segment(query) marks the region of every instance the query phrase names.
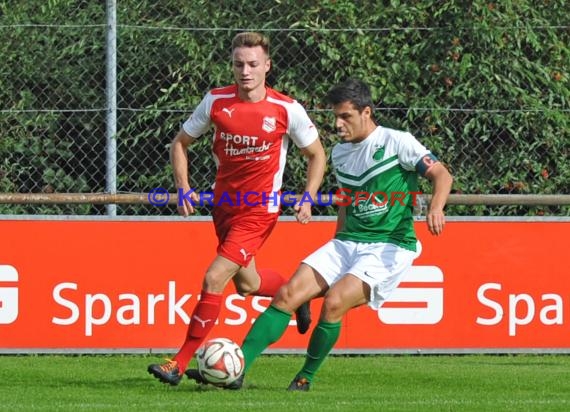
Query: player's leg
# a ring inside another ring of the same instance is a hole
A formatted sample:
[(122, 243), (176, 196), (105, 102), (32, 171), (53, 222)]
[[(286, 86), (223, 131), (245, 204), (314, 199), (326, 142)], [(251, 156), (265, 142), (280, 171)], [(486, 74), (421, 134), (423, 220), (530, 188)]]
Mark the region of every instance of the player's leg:
[[(233, 280), (237, 291), (243, 296), (252, 295), (273, 297), (286, 281), (280, 273), (272, 269), (257, 269), (255, 262), (255, 256), (270, 235), (278, 220), (278, 214), (264, 214), (245, 216), (232, 222), (231, 229), (224, 242), (225, 253), (234, 253), (236, 259), (241, 257), (242, 261), (234, 260), (242, 265)], [(309, 328), (311, 321), (309, 301), (300, 306), (296, 311), (297, 330), (302, 334), (306, 333)], [(238, 251), (240, 255), (236, 255)]]
[[(251, 295), (274, 297), (282, 286), (286, 283), (285, 279), (276, 271), (272, 269), (256, 269), (255, 258), (252, 258), (249, 265), (245, 267), (242, 266), (236, 275), (233, 279), (237, 291), (243, 296)], [(311, 322), (310, 305), (309, 301), (302, 303), (295, 311), (298, 332), (302, 334), (306, 333), (309, 328)]]
[(290, 385), (289, 390), (308, 390), (311, 381), (338, 339), (342, 318), (351, 308), (359, 306), (367, 302), (374, 309), (378, 309), (397, 286), (406, 270), (410, 267), (417, 256), (416, 252), (401, 248), (392, 244), (379, 243), (375, 244), (361, 244), (356, 247), (353, 260), (350, 264), (349, 274), (334, 282), (324, 299), (319, 323), (315, 328), (311, 337), (304, 366)]
[[(256, 274), (254, 256), (273, 228), (277, 218), (270, 220), (259, 220), (254, 216), (236, 216), (230, 215), (220, 210), (214, 214), (216, 231), (220, 242), (217, 248), (218, 255), (207, 271), (203, 283), (200, 301), (193, 312), (186, 339), (183, 346), (174, 358), (184, 370), (198, 348), (213, 327), (221, 309), (222, 294), (230, 280), (234, 280), (239, 293), (250, 294), (259, 288), (259, 278)], [(244, 277), (243, 273), (249, 274)]]
[[(277, 221), (277, 215), (269, 215), (227, 216), (222, 212), (218, 212), (215, 217), (224, 224), (216, 224), (217, 235), (221, 240), (217, 250), (219, 257), (225, 258), (232, 266), (231, 276), (222, 275), (219, 279), (213, 276), (218, 271), (211, 271), (207, 274), (204, 285), (205, 291), (210, 292), (214, 286), (217, 285), (221, 303), (221, 294), (230, 278), (234, 283), (237, 291), (244, 296), (251, 295), (273, 296), (285, 280), (277, 272), (269, 270), (257, 272), (254, 256), (270, 234)], [(189, 335), (183, 347), (174, 360), (178, 360), (182, 355), (181, 362), (190, 360), (199, 345), (193, 345)], [(202, 383), (204, 383), (196, 369), (188, 369), (185, 374), (190, 378)], [(218, 303), (216, 317), (219, 312), (220, 305)], [(215, 314), (212, 310), (211, 315)]]
[(253, 256), (247, 266), (242, 266), (238, 271), (232, 280), (238, 293), (243, 296), (251, 295), (273, 297), (279, 289), (286, 281), (279, 272), (271, 269), (257, 269), (255, 259)]
[(302, 304), (313, 298), (323, 294), (323, 288), (329, 287), (314, 269), (307, 265), (302, 263), (287, 284), (283, 285), (273, 300), (270, 306), (258, 317), (245, 338), (242, 345), (245, 361), (245, 371), (247, 372), (252, 365), (255, 359), (270, 345), (278, 340), (284, 333), (288, 325), (294, 311)]
[(324, 298), (319, 322), (315, 327), (311, 335), (304, 364), (301, 370), (296, 376), (289, 386), (289, 390), (305, 391), (309, 390), (310, 384), (313, 379), (315, 374), (322, 364), (338, 340), (341, 328), (341, 321), (345, 313), (352, 308), (365, 304), (370, 296), (370, 287), (352, 274), (348, 274), (333, 285), (326, 294)]
[(185, 340), (178, 352), (173, 358), (164, 364), (153, 364), (148, 367), (148, 371), (161, 381), (173, 385), (177, 385), (194, 354), (214, 326), (220, 312), (223, 292), (227, 284), (238, 271), (239, 265), (222, 256), (217, 256), (211, 264), (206, 273), (203, 283), (199, 301), (192, 313)]
[(269, 345), (279, 339), (285, 330), (291, 317), (291, 313), (303, 303), (318, 296), (322, 296), (334, 282), (339, 273), (343, 273), (348, 267), (349, 260), (355, 244), (335, 240), (331, 240), (307, 257), (302, 263), (287, 284), (282, 287), (272, 302), (271, 306), (257, 319), (246, 337), (242, 348), (246, 362), (246, 371), (250, 368), (255, 358)]
[[(242, 345), (245, 361), (245, 369), (240, 378), (224, 388), (235, 390), (242, 388), (245, 373), (253, 361), (266, 347), (280, 338), (286, 329), (292, 316), (292, 312), (308, 300), (324, 293), (323, 289), (329, 287), (311, 267), (302, 264), (289, 282), (280, 289), (269, 307), (255, 322)], [(207, 383), (200, 375), (196, 369), (188, 369), (185, 375), (199, 383)]]
[(255, 256), (270, 235), (278, 220), (278, 214), (251, 214), (243, 216), (239, 215), (226, 219), (226, 225), (228, 229), (223, 235), (223, 240), (218, 247), (218, 254), (226, 257), (241, 266), (233, 279), (234, 284), (238, 293), (243, 296), (252, 295), (273, 297), (285, 280), (277, 271), (269, 269), (258, 270), (255, 263)]

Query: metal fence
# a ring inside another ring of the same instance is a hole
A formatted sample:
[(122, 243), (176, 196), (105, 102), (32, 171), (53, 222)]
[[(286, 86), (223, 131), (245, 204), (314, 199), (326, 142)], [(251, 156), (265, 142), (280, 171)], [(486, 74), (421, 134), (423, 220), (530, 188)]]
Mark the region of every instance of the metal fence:
[[(230, 29), (117, 24), (115, 10), (102, 7), (99, 21), (89, 25), (12, 23), (0, 25), (0, 36), (5, 39), (4, 47), (12, 49), (9, 60), (0, 65), (1, 70), (10, 71), (11, 84), (0, 81), (3, 89), (0, 105), (0, 187), (3, 192), (22, 194), (22, 198), (0, 197), (0, 214), (158, 215), (175, 214), (175, 206), (171, 204), (161, 208), (148, 205), (144, 195), (133, 198), (132, 204), (104, 205), (85, 198), (80, 202), (65, 203), (48, 199), (51, 193), (77, 193), (140, 194), (161, 186), (173, 191), (168, 160), (168, 145), (181, 123), (208, 89), (231, 81), (227, 44), (236, 30)], [(554, 203), (547, 195), (567, 195), (539, 190), (552, 171), (546, 166), (526, 165), (535, 172), (516, 175), (528, 153), (538, 156), (546, 149), (538, 134), (534, 142), (518, 147), (512, 143), (512, 135), (520, 131), (507, 131), (491, 114), (521, 112), (530, 123), (542, 123), (547, 116), (570, 116), (568, 101), (544, 111), (527, 108), (449, 106), (411, 107), (407, 105), (404, 92), (401, 103), (388, 106), (379, 103), (377, 111), (381, 121), (405, 128), (437, 149), (456, 176), (461, 188), (459, 195), (493, 195), (529, 193), (535, 195), (523, 208), (520, 198), (495, 203), (495, 210), (487, 211), (485, 198), (461, 202), (460, 196), (453, 203), (479, 206), (450, 209), (452, 214), (570, 214), (568, 197), (559, 196)], [(274, 49), (288, 49), (286, 57), (274, 56), (274, 69), (269, 80), (279, 85), (288, 83), (289, 69), (294, 67), (299, 88), (312, 90), (315, 82), (328, 85), (337, 81), (330, 66), (315, 78), (322, 52), (318, 47), (295, 43), (296, 39), (314, 36), (314, 31), (284, 28), (270, 32)], [(387, 31), (400, 30), (401, 48), (409, 47), (416, 39), (439, 28), (404, 29), (400, 27), (370, 29), (357, 28), (326, 32), (327, 36), (358, 37), (360, 42), (378, 43)], [(207, 143), (191, 147), (193, 185), (203, 190), (209, 189), (215, 175)], [(452, 145), (446, 145), (445, 135), (465, 136), (467, 131), (454, 129), (454, 122), (437, 123), (442, 116), (468, 125), (471, 119), (489, 117), (488, 138), (473, 140), (459, 139)], [(304, 104), (322, 129), (325, 143), (330, 150), (330, 118), (320, 103), (307, 98)], [(302, 178), (298, 161), (287, 168), (284, 188), (298, 190), (296, 179)], [(180, 34), (202, 54), (189, 56), (185, 47), (170, 47), (179, 40), (164, 43), (164, 38)], [(189, 59), (210, 61), (213, 70), (206, 74), (188, 71)], [(483, 189), (474, 184), (474, 172), (497, 183)], [(512, 177), (497, 171), (496, 162), (513, 162)], [(200, 49), (201, 40), (219, 37), (219, 48)], [(145, 80), (137, 77), (136, 65), (153, 65)], [(397, 56), (383, 56), (382, 67), (390, 67), (398, 63)], [(453, 80), (441, 74), (437, 87), (448, 87)], [(568, 140), (559, 155), (569, 161), (570, 144)], [(126, 61), (123, 52), (126, 48), (139, 50)], [(567, 33), (570, 26), (544, 28)], [(331, 209), (323, 208), (314, 212), (323, 215), (332, 214)], [(330, 190), (332, 182), (329, 175), (323, 189)], [(79, 56), (75, 53), (77, 46), (87, 51)], [(290, 158), (300, 157), (298, 151), (292, 150)], [(550, 206), (533, 210), (531, 204)], [(188, 91), (185, 105), (178, 104)], [(30, 194), (42, 195), (30, 202)], [(182, 83), (191, 85), (178, 92)], [(440, 68), (433, 66), (429, 70), (436, 73)]]

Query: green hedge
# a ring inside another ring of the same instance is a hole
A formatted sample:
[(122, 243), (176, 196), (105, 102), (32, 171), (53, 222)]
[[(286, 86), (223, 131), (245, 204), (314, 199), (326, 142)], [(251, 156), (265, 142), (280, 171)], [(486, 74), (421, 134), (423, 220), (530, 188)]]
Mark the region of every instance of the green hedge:
[[(264, 31), (272, 38), (273, 69), (268, 80), (276, 88), (291, 94), (305, 105), (319, 127), (328, 151), (334, 142), (332, 119), (323, 106), (323, 98), (329, 86), (348, 76), (360, 76), (371, 84), (377, 103), (376, 114), (382, 124), (411, 131), (449, 166), (456, 178), (453, 191), (466, 194), (523, 193), (541, 194), (568, 193), (570, 148), (569, 25), (570, 6), (565, 0), (488, 2), (484, 1), (350, 1), (340, 0), (271, 2), (258, 0), (225, 2), (169, 0), (118, 0), (118, 106), (118, 183), (120, 192), (145, 192), (156, 186), (172, 188), (167, 146), (181, 123), (209, 88), (230, 82), (229, 41), (240, 28)], [(60, 0), (30, 0), (16, 3), (0, 0), (1, 33), (0, 60), (0, 190), (6, 192), (102, 192), (105, 187), (105, 11), (103, 2)], [(458, 215), (499, 215), (570, 214), (567, 207), (504, 207), (496, 208), (452, 206), (447, 213)], [(206, 138), (192, 149), (194, 179), (201, 190), (207, 190), (213, 167)], [(104, 213), (103, 207), (0, 205), (0, 213)], [(304, 162), (295, 150), (291, 152), (285, 182), (287, 190), (303, 189)], [(119, 207), (120, 214), (172, 214), (174, 208), (139, 207)], [(332, 174), (328, 174), (322, 190), (334, 188)], [(20, 25), (49, 24), (45, 28)], [(333, 214), (330, 208), (317, 213)]]

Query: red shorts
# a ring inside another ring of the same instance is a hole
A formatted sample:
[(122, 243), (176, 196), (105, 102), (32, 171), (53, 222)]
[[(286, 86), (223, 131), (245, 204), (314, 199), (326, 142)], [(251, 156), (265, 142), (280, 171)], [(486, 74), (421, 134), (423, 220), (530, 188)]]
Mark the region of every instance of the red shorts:
[(217, 249), (218, 254), (241, 266), (247, 267), (252, 259), (270, 235), (278, 220), (279, 213), (264, 213), (230, 214), (219, 208), (214, 208), (212, 214), (216, 232), (219, 241)]

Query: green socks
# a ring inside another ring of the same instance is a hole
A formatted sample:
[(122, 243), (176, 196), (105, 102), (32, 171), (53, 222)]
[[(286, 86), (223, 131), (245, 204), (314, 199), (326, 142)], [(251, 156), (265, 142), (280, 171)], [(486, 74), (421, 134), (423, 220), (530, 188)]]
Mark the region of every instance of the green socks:
[(298, 374), (311, 382), (315, 374), (322, 364), (336, 343), (340, 334), (341, 322), (330, 323), (328, 322), (320, 321), (315, 328), (311, 336), (303, 367)]
[(256, 320), (244, 340), (242, 346), (242, 350), (244, 354), (245, 362), (245, 367), (244, 371), (247, 372), (254, 361), (267, 347), (278, 340), (282, 336), (286, 329), (292, 316), (292, 314), (283, 311), (270, 305)]
[[(282, 336), (286, 329), (292, 316), (292, 314), (283, 311), (270, 305), (259, 317), (254, 323), (244, 340), (241, 347), (244, 354), (245, 362), (245, 372), (247, 372), (257, 357), (269, 346), (275, 342)], [(302, 376), (311, 381), (319, 368), (332, 349), (339, 338), (341, 326), (341, 322), (332, 323), (320, 321), (315, 328), (311, 336), (303, 367), (298, 375)]]

